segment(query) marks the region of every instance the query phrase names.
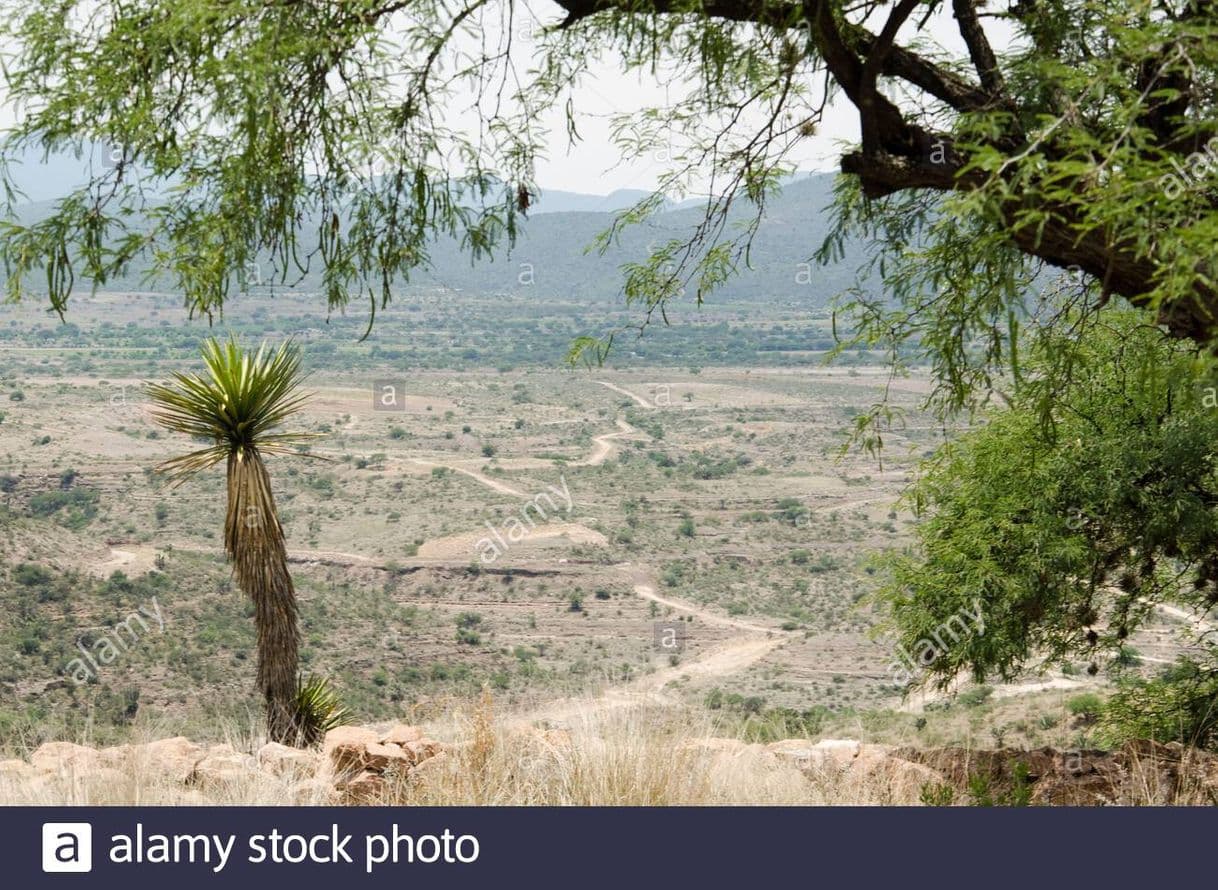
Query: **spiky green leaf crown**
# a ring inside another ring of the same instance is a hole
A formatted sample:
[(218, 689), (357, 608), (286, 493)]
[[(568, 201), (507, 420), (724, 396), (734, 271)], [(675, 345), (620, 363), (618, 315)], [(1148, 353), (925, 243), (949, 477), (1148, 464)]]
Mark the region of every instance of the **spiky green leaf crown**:
[(174, 373), (171, 384), (148, 384), (148, 392), (155, 409), (151, 415), (156, 422), (169, 430), (212, 441), (212, 446), (167, 461), (159, 468), (180, 481), (235, 454), (240, 461), (251, 448), (263, 453), (288, 452), (292, 446), (311, 438), (312, 434), (296, 432), (274, 433), (275, 429), (300, 409), (308, 395), (298, 392), (301, 380), (299, 348), (287, 341), (272, 351), (264, 341), (253, 355), (231, 337), (224, 344), (211, 337), (201, 346), (207, 374)]

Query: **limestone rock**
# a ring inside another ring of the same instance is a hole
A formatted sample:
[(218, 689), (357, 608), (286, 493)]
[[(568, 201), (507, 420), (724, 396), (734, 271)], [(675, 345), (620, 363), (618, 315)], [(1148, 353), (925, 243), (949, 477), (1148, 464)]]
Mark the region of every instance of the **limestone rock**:
[(384, 743), (402, 745), (409, 742), (421, 741), (424, 737), (424, 731), (419, 727), (402, 724), (397, 724), (381, 735), (380, 741)]
[(31, 756), (31, 765), (40, 772), (51, 774), (80, 774), (94, 770), (101, 764), (98, 750), (68, 742), (47, 742), (36, 749)]
[(335, 772), (339, 773), (362, 770), (364, 765), (367, 745), (380, 743), (380, 734), (374, 730), (362, 727), (342, 726), (329, 731), (326, 735), (323, 745), (323, 751), (328, 762)]
[(186, 783), (193, 774), (196, 766), (206, 753), (205, 749), (181, 736), (172, 738), (163, 739), (141, 745), (133, 746), (133, 755), (141, 765), (150, 770), (166, 776), (179, 783)]
[(316, 773), (320, 764), (320, 759), (316, 753), (274, 742), (268, 742), (259, 749), (256, 756), (259, 767), (266, 772), (276, 776), (303, 777), (310, 776)]
[(365, 769), (349, 781), (345, 782), (340, 789), (343, 802), (357, 804), (364, 804), (377, 802), (382, 799), (386, 789), (386, 783), (384, 778), (376, 773)]

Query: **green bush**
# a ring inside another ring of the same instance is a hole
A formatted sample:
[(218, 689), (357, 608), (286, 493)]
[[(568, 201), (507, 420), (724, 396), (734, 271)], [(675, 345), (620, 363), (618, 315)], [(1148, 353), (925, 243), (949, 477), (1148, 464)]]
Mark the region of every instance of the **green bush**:
[(1096, 721), (1105, 708), (1104, 701), (1099, 695), (1092, 693), (1084, 693), (1071, 698), (1067, 703), (1067, 710), (1073, 715), (1085, 723), (1092, 723)]
[(23, 586), (31, 587), (38, 586), (43, 586), (51, 582), (52, 576), (48, 570), (35, 564), (24, 563), (17, 566), (14, 570), (13, 576), (15, 581)]
[(1182, 660), (1166, 670), (1160, 677), (1150, 680), (1136, 678), (1121, 681), (1116, 691), (1098, 712), (1097, 740), (1102, 744), (1114, 746), (1131, 739), (1152, 739), (1162, 742), (1178, 741), (1189, 745), (1218, 750), (1218, 673), (1203, 670), (1191, 660)]
[(79, 529), (89, 524), (97, 514), (98, 491), (86, 488), (75, 488), (68, 490), (57, 490), (41, 493), (31, 498), (29, 505), (30, 512), (34, 517), (45, 518), (56, 516), (57, 521), (68, 528)]

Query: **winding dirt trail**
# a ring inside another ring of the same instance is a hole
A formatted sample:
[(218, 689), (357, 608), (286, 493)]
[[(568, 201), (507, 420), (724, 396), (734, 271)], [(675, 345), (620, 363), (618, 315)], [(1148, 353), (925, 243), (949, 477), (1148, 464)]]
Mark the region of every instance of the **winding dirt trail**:
[(651, 409), (657, 407), (650, 402), (637, 394), (609, 381), (598, 380), (594, 382), (620, 394), (629, 397), (644, 408)]
[[(526, 722), (547, 721), (557, 722), (646, 702), (666, 704), (674, 701), (665, 688), (675, 681), (721, 677), (743, 671), (798, 634), (728, 616), (690, 602), (659, 594), (648, 566), (624, 564), (617, 567), (628, 572), (636, 596), (671, 610), (695, 617), (707, 625), (739, 632), (698, 657), (676, 665), (665, 664), (642, 676), (608, 687), (595, 697), (555, 701), (515, 718)], [(423, 458), (401, 458), (396, 460), (430, 468), (441, 467), (466, 476), (496, 493), (524, 500), (531, 498), (528, 493), (473, 468), (456, 463)], [(429, 562), (467, 561), (465, 552), (477, 532), (432, 540), (421, 545), (417, 557)], [(639, 435), (638, 431), (620, 416), (615, 419), (616, 430), (593, 437), (593, 450), (577, 466), (600, 466), (613, 454), (618, 440)], [(291, 549), (288, 557), (295, 562), (324, 562), (355, 567), (384, 567), (378, 560), (362, 554), (337, 551)], [(95, 564), (94, 570), (106, 574), (122, 567), (150, 567), (155, 558), (155, 548), (138, 548), (139, 552), (111, 549), (109, 560)], [(558, 523), (538, 530), (540, 537), (564, 536), (581, 543), (604, 542), (604, 535), (578, 523)], [(596, 381), (648, 408), (654, 407), (643, 398), (607, 381)], [(173, 548), (200, 553), (224, 553), (221, 549), (182, 542)], [(355, 425), (353, 417), (347, 429)]]
[(632, 426), (619, 416), (615, 421), (619, 431), (603, 434), (593, 437), (594, 448), (587, 458), (572, 465), (575, 466), (597, 466), (602, 465), (614, 451), (616, 440), (631, 437), (638, 435), (638, 431)]
[(664, 666), (640, 677), (606, 688), (593, 698), (561, 699), (515, 717), (521, 723), (544, 722), (561, 723), (575, 719), (584, 719), (610, 711), (645, 704), (672, 705), (676, 700), (665, 691), (670, 683), (695, 679), (703, 680), (731, 675), (746, 669), (797, 636), (799, 632), (787, 631), (726, 616), (690, 602), (657, 594), (645, 566), (622, 564), (617, 567), (629, 573), (634, 593), (641, 598), (696, 617), (708, 625), (742, 631), (741, 636), (731, 638), (695, 659), (675, 665)]
[(491, 478), (479, 471), (455, 464), (416, 458), (405, 458), (408, 463), (435, 468), (441, 467), (454, 472), (460, 473), (501, 494), (524, 499), (530, 497), (526, 493), (507, 484)]
[(1155, 603), (1154, 607), (1159, 613), (1190, 625), (1201, 637), (1215, 631), (1215, 626), (1203, 617), (1194, 613), (1166, 603)]

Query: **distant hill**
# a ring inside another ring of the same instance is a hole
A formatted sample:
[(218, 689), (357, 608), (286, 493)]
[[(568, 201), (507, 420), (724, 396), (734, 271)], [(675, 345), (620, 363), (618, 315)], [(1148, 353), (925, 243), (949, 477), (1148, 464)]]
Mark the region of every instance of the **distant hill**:
[(629, 208), (650, 194), (646, 190), (630, 189), (618, 189), (606, 195), (588, 194), (558, 190), (543, 189), (530, 210), (530, 214), (534, 216), (551, 213), (594, 212), (616, 212)]
[[(455, 239), (443, 239), (432, 247), (432, 268), (417, 272), (406, 289), (438, 287), (470, 293), (512, 293), (595, 301), (615, 301), (620, 298), (624, 264), (644, 260), (650, 245), (689, 235), (702, 217), (702, 201), (686, 200), (656, 215), (649, 223), (625, 229), (612, 249), (603, 254), (591, 250), (597, 236), (612, 224), (614, 214), (635, 204), (649, 193), (641, 190), (618, 190), (603, 196), (543, 188), (511, 252), (473, 264)], [(841, 265), (824, 269), (812, 265), (812, 256), (828, 231), (833, 175), (821, 173), (794, 177), (770, 203), (752, 245), (751, 265), (721, 288), (720, 295), (732, 299), (778, 299), (820, 308), (851, 282), (860, 257), (851, 250)], [(80, 157), (53, 156), (44, 162), (36, 151), (10, 167), (10, 174), (31, 201), (22, 207), (20, 215), (28, 220), (49, 212), (52, 201), (85, 180), (88, 169), (104, 162), (104, 149), (95, 146)], [(107, 290), (147, 289), (149, 285), (135, 272), (126, 279), (109, 283)], [(751, 209), (738, 205), (730, 215), (728, 234), (751, 218)], [(320, 289), (320, 275), (310, 274), (294, 289), (311, 292)]]
[[(455, 241), (440, 242), (433, 250), (433, 270), (418, 273), (417, 282), (474, 292), (521, 292), (530, 287), (542, 295), (613, 299), (620, 295), (623, 263), (643, 261), (650, 245), (691, 233), (703, 215), (699, 203), (659, 213), (648, 224), (627, 228), (613, 249), (602, 255), (588, 250), (597, 236), (612, 224), (613, 212), (552, 212), (531, 216), (510, 255), (472, 264)], [(841, 265), (824, 269), (808, 265), (829, 229), (829, 219), (825, 211), (832, 199), (833, 174), (813, 174), (792, 181), (769, 204), (752, 246), (751, 265), (719, 291), (727, 298), (777, 299), (805, 302), (816, 309), (851, 282), (861, 256), (851, 251)], [(748, 209), (738, 208), (732, 211), (730, 225), (744, 223), (749, 217)]]

